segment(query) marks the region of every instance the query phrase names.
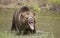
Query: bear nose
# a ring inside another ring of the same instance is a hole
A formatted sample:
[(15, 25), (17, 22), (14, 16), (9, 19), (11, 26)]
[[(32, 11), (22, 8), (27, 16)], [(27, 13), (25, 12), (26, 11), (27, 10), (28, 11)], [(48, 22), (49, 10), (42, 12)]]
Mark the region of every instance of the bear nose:
[(33, 17), (29, 17), (28, 19), (33, 19)]
[(32, 17), (28, 17), (29, 22), (30, 21), (34, 21), (34, 18)]

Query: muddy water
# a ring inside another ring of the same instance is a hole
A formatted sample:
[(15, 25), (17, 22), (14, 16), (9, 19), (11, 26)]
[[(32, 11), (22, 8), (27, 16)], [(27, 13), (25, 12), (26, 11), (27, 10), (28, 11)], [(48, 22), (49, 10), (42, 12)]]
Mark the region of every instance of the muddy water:
[[(39, 38), (60, 38), (60, 17), (58, 16), (40, 16), (38, 12), (36, 17), (37, 17), (36, 27), (37, 33), (33, 35), (28, 35), (27, 38), (30, 37), (31, 38), (35, 38), (33, 37)], [(10, 9), (8, 10), (4, 10), (0, 11), (0, 37), (4, 38), (5, 37), (9, 38), (8, 37), (8, 36), (12, 37), (11, 36), (14, 38), (16, 37), (17, 38), (17, 36), (13, 35), (16, 33), (13, 33), (9, 32), (10, 31), (12, 22), (12, 17), (15, 11)], [(27, 36), (23, 36), (21, 34), (21, 37), (23, 37), (23, 38)], [(6, 32), (4, 31), (9, 31), (7, 32)], [(32, 37), (31, 37), (31, 36), (32, 36)]]

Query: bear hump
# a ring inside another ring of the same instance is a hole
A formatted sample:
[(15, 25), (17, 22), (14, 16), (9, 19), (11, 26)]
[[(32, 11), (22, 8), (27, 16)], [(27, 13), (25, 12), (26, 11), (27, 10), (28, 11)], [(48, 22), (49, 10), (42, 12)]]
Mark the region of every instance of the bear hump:
[(25, 12), (25, 11), (29, 11), (29, 8), (25, 6), (21, 8), (20, 11)]

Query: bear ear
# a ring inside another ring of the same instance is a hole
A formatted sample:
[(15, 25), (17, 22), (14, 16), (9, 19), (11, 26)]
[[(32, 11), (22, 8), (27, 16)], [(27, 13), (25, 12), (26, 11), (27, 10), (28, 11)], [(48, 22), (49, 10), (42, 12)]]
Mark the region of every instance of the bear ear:
[(33, 13), (34, 16), (37, 14)]
[(22, 13), (21, 15), (22, 19), (24, 17)]
[(26, 14), (29, 15), (29, 13)]

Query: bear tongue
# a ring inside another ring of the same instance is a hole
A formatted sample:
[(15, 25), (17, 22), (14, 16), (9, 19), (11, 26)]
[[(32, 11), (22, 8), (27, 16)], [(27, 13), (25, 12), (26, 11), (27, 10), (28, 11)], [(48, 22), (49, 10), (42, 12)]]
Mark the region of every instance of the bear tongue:
[(34, 30), (34, 23), (32, 22), (30, 22), (29, 25), (32, 30)]

